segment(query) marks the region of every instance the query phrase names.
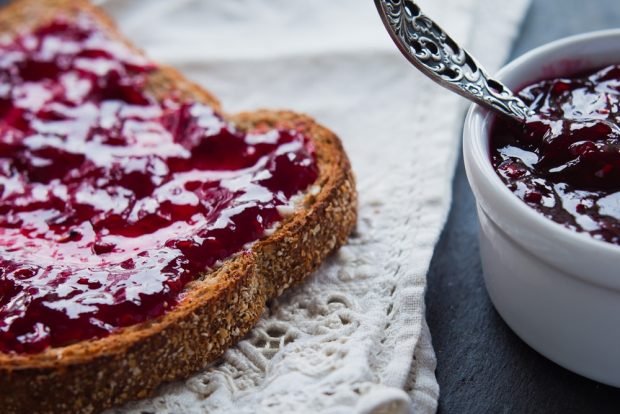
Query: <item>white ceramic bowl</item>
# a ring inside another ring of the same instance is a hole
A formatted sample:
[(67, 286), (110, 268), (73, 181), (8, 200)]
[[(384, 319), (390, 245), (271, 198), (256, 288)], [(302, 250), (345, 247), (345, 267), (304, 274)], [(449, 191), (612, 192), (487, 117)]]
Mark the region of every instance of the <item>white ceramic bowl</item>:
[[(490, 162), (489, 129), (492, 113), (474, 104), (469, 111), (465, 122), (463, 151), (468, 178), (476, 198), (480, 225), (480, 247), (485, 281), (488, 292), (496, 308), (508, 325), (529, 345), (545, 356), (568, 369), (587, 377), (620, 388), (620, 246), (594, 240), (588, 235), (574, 232), (544, 217), (519, 199), (506, 187), (497, 175)], [(545, 78), (556, 77), (620, 62), (620, 29), (585, 34), (560, 40), (535, 49), (505, 66), (496, 76), (508, 86), (515, 89)]]

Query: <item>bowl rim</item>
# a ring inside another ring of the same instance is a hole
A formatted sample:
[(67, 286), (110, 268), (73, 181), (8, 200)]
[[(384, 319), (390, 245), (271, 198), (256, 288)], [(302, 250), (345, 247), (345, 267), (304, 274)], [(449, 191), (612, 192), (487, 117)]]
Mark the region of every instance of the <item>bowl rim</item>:
[[(617, 260), (620, 264), (620, 245), (614, 244), (593, 238), (589, 234), (572, 230), (546, 217), (520, 199), (503, 183), (493, 167), (488, 149), (489, 135), (489, 128), (483, 128), (494, 115), (491, 111), (473, 103), (469, 109), (465, 119), (463, 133), (465, 158), (471, 154), (471, 162), (493, 189), (496, 196), (500, 198), (504, 204), (510, 206), (512, 214), (519, 214), (522, 219), (530, 221), (542, 232), (550, 232), (557, 236), (553, 239), (565, 242), (565, 247), (580, 245), (589, 250), (593, 250), (611, 260)], [(503, 81), (505, 77), (517, 70), (530, 61), (538, 59), (559, 49), (578, 45), (583, 42), (589, 43), (612, 38), (620, 39), (620, 28), (588, 32), (559, 39), (542, 45), (527, 52), (508, 63), (499, 70), (496, 75), (497, 79)], [(620, 288), (620, 279), (617, 284), (597, 276), (593, 273), (584, 274), (571, 272), (565, 269), (563, 270), (580, 279), (608, 287)], [(548, 260), (517, 241), (517, 243), (545, 262), (550, 262)], [(468, 173), (468, 178), (473, 189), (473, 180)], [(525, 83), (533, 81), (523, 77)], [(480, 195), (474, 192), (477, 199)], [(617, 61), (620, 65), (620, 55)]]

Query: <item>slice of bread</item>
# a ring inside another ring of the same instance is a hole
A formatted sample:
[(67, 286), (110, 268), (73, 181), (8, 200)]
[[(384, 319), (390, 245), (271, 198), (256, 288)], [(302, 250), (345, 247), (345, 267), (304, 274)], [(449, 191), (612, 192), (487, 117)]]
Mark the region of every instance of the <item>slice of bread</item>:
[[(267, 301), (307, 276), (320, 265), (327, 255), (345, 242), (356, 221), (356, 192), (349, 162), (337, 137), (308, 117), (290, 112), (257, 111), (226, 116), (240, 128), (247, 130), (278, 127), (298, 129), (311, 138), (315, 146), (320, 173), (312, 191), (308, 191), (297, 210), (290, 216), (284, 219), (274, 233), (255, 243), (247, 254), (237, 255), (225, 261), (218, 269), (188, 285), (185, 296), (179, 304), (163, 316), (145, 323), (121, 329), (105, 338), (85, 341), (59, 348), (50, 348), (38, 354), (0, 354), (0, 412), (5, 413), (92, 413), (134, 399), (148, 397), (160, 383), (186, 377), (204, 368), (245, 335), (257, 321)], [(112, 36), (125, 42), (108, 17), (85, 0), (17, 0), (0, 11), (0, 34), (9, 35), (24, 32), (59, 16), (70, 19), (84, 13), (88, 14)], [(208, 104), (220, 111), (219, 102), (209, 93), (170, 68), (161, 67), (150, 76), (148, 88), (155, 96), (163, 97), (174, 90), (188, 98)]]

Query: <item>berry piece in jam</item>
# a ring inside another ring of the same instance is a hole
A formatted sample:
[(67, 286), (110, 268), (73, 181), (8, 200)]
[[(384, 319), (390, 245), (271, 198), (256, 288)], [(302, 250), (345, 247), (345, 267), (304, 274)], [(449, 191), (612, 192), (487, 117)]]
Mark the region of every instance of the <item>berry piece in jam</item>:
[(491, 131), (492, 162), (501, 178), (515, 194), (549, 218), (576, 231), (589, 233), (595, 238), (620, 245), (620, 204), (612, 202), (614, 194), (620, 194), (620, 66), (614, 65), (589, 73), (569, 78), (545, 80), (525, 87), (519, 94), (535, 113), (523, 126), (506, 119), (496, 119)]

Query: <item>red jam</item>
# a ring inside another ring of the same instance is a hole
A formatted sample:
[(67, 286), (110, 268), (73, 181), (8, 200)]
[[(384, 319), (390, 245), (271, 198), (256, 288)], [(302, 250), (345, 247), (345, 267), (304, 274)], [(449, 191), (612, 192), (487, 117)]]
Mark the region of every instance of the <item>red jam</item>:
[(74, 24), (58, 21), (0, 45), (0, 352), (32, 353), (92, 338), (103, 337), (120, 328), (160, 316), (182, 299), (184, 287), (219, 261), (245, 249), (281, 219), (278, 208), (315, 181), (318, 174), (312, 142), (293, 129), (242, 133), (208, 106), (173, 97), (158, 101), (143, 88), (153, 65), (100, 31), (86, 18)]
[(575, 231), (589, 233), (593, 238), (620, 245), (620, 66), (610, 66), (595, 72), (569, 78), (545, 80), (526, 87), (518, 94), (536, 113), (523, 126), (506, 119), (497, 119), (491, 131), (492, 162), (498, 173), (507, 186), (520, 198), (547, 217)]

